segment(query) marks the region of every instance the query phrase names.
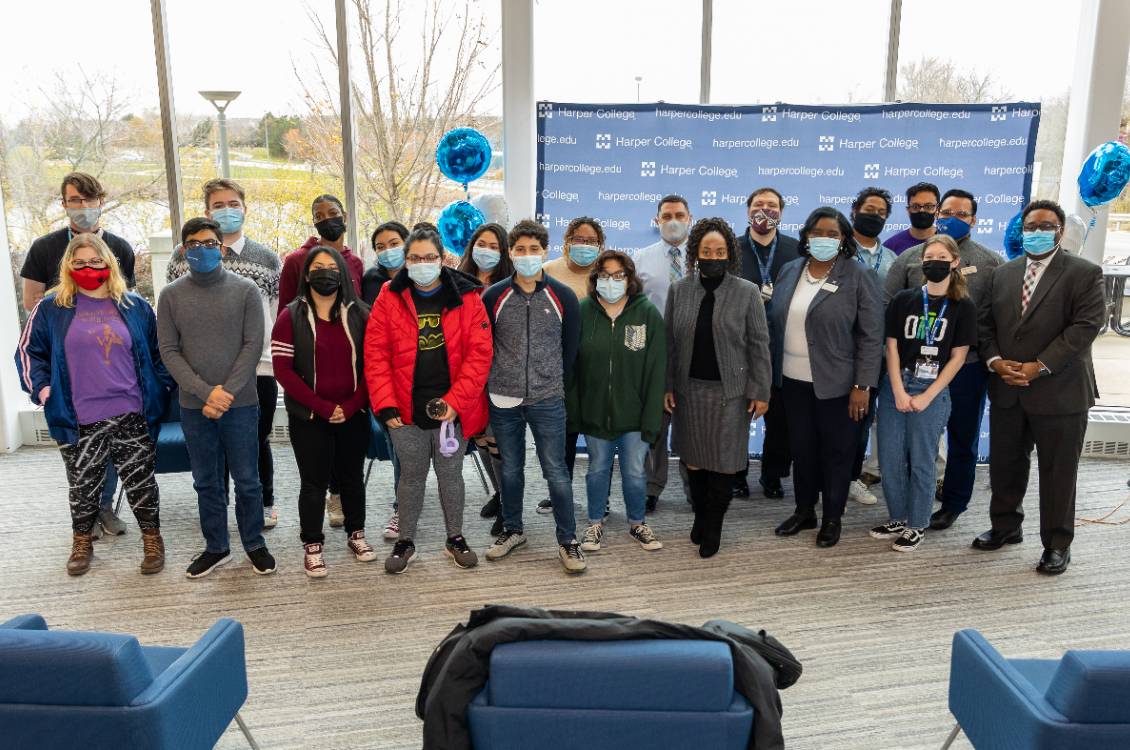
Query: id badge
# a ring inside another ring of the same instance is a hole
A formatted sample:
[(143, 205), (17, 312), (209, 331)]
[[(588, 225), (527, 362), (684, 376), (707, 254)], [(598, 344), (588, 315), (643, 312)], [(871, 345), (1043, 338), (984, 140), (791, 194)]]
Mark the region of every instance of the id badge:
[(920, 346), (920, 352), (923, 356), (933, 358), (938, 356), (939, 352), (939, 348), (936, 346)]
[(918, 359), (916, 363), (915, 372), (915, 377), (920, 380), (926, 380), (931, 381), (937, 379), (940, 369), (939, 362), (929, 359)]
[(771, 282), (767, 282), (761, 286), (761, 295), (764, 302), (769, 302), (773, 295), (774, 288)]

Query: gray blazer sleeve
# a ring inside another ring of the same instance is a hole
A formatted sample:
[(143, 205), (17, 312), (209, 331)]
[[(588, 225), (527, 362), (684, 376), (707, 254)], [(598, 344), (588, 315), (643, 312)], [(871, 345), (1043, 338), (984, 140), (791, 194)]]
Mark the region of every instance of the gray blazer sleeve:
[(753, 294), (746, 325), (749, 344), (746, 348), (748, 357), (747, 370), (748, 379), (744, 396), (748, 399), (768, 402), (772, 378), (769, 347), (769, 334), (765, 308), (760, 294)]
[(255, 376), (257, 366), (263, 353), (263, 341), (265, 333), (265, 322), (258, 288), (252, 284), (248, 284), (244, 293), (242, 346), (223, 385), (225, 390), (232, 395), (237, 394), (245, 388)]
[(883, 284), (882, 295), (882, 303), (884, 308), (898, 292), (908, 287), (907, 270), (909, 262), (905, 252), (898, 256), (889, 269)]
[(158, 298), (157, 327), (157, 335), (161, 361), (180, 389), (195, 396), (202, 401), (207, 401), (213, 387), (202, 379), (189, 364), (182, 354), (180, 332), (176, 325), (174, 309), (170, 294), (163, 292)]
[(666, 392), (673, 392), (675, 380), (675, 364), (678, 357), (676, 343), (674, 338), (673, 313), (676, 291), (673, 284), (667, 294), (664, 317), (666, 341), (666, 383), (665, 388)]
[(880, 292), (877, 279), (872, 273), (861, 273), (858, 288), (858, 309), (855, 330), (856, 349), (855, 370), (855, 384), (877, 387), (882, 366), (882, 358), (884, 323), (884, 308), (880, 300)]

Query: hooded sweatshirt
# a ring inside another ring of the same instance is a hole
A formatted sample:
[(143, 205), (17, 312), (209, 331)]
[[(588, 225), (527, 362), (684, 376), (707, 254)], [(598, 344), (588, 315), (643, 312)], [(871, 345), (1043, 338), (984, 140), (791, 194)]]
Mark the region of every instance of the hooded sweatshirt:
[[(310, 249), (327, 243), (318, 236), (311, 236), (301, 247), (288, 255), (283, 263), (279, 285), (278, 309), (282, 310), (294, 300), (297, 295), (299, 282), (306, 257)], [(347, 247), (343, 247), (341, 254), (346, 262), (351, 280), (358, 298), (362, 297), (361, 281), (365, 272), (364, 262)]]

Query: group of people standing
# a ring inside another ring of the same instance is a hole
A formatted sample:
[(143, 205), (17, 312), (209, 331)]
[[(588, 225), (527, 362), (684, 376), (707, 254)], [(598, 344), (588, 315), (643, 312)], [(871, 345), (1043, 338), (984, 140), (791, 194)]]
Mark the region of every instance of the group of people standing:
[[(469, 444), (482, 455), (496, 492), (480, 513), (496, 519), (486, 559), (500, 560), (527, 543), (523, 521), (527, 428), (550, 494), (537, 508), (553, 515), (560, 562), (569, 574), (586, 570), (586, 555), (605, 546), (613, 461), (618, 455), (629, 538), (649, 552), (664, 546), (646, 521), (666, 486), (670, 443), (694, 518), (689, 537), (703, 558), (717, 554), (731, 498), (746, 495), (751, 422), (764, 417), (766, 434), (759, 482), (766, 497), (784, 497), (782, 479), (792, 474), (796, 510), (775, 529), (780, 537), (819, 527), (817, 546), (836, 545), (848, 497), (873, 504), (868, 486), (880, 473), (890, 519), (870, 532), (903, 552), (919, 547), (928, 528), (945, 529), (967, 508), (973, 485), (978, 431), (987, 387), (992, 397), (992, 528), (973, 543), (982, 550), (1018, 542), (1031, 447), (1041, 451), (1042, 572), (1061, 573), (1069, 561), (1076, 471), (1088, 409), (1097, 394), (1088, 350), (1101, 324), (1103, 297), (1099, 268), (1060, 249), (1064, 212), (1051, 201), (1035, 201), (1023, 210), (1026, 258), (1007, 264), (968, 236), (976, 214), (975, 196), (922, 183), (906, 191), (911, 227), (879, 245), (894, 202), (881, 187), (861, 190), (848, 218), (830, 206), (813, 210), (794, 239), (779, 233), (785, 198), (773, 188), (756, 189), (747, 200), (748, 227), (739, 237), (723, 218), (693, 219), (686, 199), (672, 193), (656, 206), (660, 241), (631, 255), (607, 247), (600, 221), (579, 216), (565, 230), (563, 257), (548, 262), (549, 233), (535, 221), (479, 227), (458, 263), (452, 263), (434, 226), (385, 222), (371, 234), (377, 264), (368, 270), (344, 240), (349, 219), (339, 199), (321, 194), (310, 206), (315, 235), (284, 259), (243, 234), (247, 195), (230, 179), (211, 180), (203, 186), (204, 216), (186, 221), (155, 311), (132, 287), (132, 249), (98, 225), (105, 192), (89, 174), (66, 176), (61, 197), (70, 226), (34, 243), (22, 273), (29, 318), (15, 357), (25, 391), (42, 406), (68, 472), (73, 533), (67, 572), (78, 576), (91, 568), (95, 530), (125, 531), (107, 503), (118, 475), (143, 534), (143, 574), (164, 568), (154, 443), (174, 392), (190, 460), (205, 547), (186, 568), (190, 579), (204, 576), (231, 560), (226, 513), (232, 484), (240, 542), (256, 574), (276, 569), (262, 532), (278, 523), (269, 437), (281, 386), (300, 483), (298, 505), (306, 574), (326, 576), (324, 522), (345, 527), (347, 552), (362, 563), (378, 557), (367, 539), (363, 461), (374, 431), (393, 457), (395, 502), (383, 536), (394, 543), (384, 562), (387, 573), (404, 573), (414, 558), (427, 474), (434, 468), (445, 525), (444, 553), (461, 569), (479, 564), (463, 533), (463, 459)], [(572, 472), (580, 436), (587, 452), (587, 527), (577, 535)], [(944, 481), (936, 484), (939, 443), (947, 432)]]

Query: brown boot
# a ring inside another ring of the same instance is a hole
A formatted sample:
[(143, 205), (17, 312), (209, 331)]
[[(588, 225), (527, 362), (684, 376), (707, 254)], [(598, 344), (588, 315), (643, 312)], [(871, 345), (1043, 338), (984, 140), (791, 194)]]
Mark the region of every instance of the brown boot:
[(165, 552), (162, 538), (158, 529), (147, 529), (142, 531), (142, 537), (144, 556), (140, 566), (141, 574), (154, 574), (159, 572), (163, 569), (165, 562)]
[(74, 576), (83, 575), (89, 570), (93, 556), (92, 536), (89, 532), (84, 534), (75, 532), (73, 536), (72, 550), (67, 563), (67, 571), (69, 575)]

